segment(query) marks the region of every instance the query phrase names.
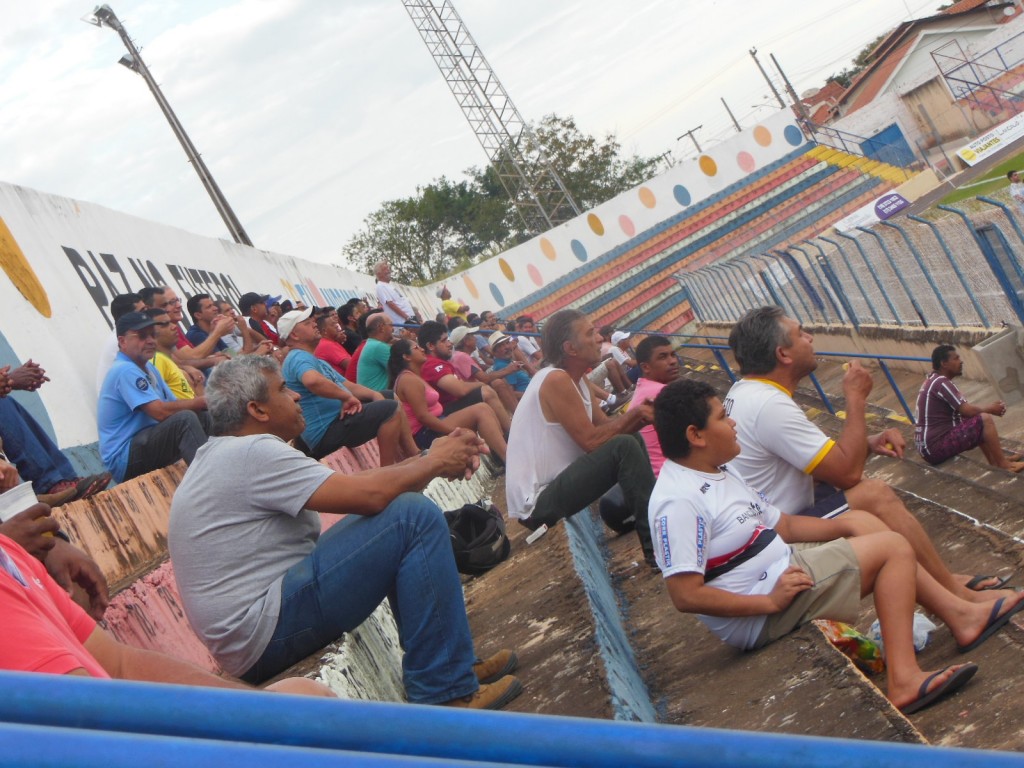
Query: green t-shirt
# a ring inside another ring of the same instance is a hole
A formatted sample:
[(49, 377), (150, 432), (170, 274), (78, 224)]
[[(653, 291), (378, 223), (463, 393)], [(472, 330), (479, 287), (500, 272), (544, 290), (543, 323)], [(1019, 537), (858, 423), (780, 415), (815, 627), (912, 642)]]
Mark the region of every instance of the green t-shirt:
[(357, 383), (375, 391), (387, 390), (388, 380), (387, 366), (390, 355), (390, 346), (376, 339), (367, 340), (358, 362), (357, 377)]

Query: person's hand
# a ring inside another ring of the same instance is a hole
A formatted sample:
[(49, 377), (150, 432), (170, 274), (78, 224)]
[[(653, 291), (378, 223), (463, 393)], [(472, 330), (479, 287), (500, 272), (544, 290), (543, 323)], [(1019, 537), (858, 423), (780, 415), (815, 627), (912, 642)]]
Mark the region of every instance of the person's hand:
[(45, 374), (45, 370), (41, 368), (41, 366), (30, 359), (22, 365), (9, 373), (11, 388), (15, 390), (26, 391), (34, 391), (50, 380)]
[(20, 482), (20, 478), (16, 467), (12, 464), (4, 460), (0, 460), (0, 492), (4, 492), (17, 486)]
[(215, 317), (211, 325), (211, 335), (220, 338), (232, 332), (236, 322), (229, 316), (221, 314)]
[(1007, 407), (1004, 401), (995, 401), (982, 410), (994, 416), (1002, 416), (1006, 414)]
[(50, 516), (51, 510), (47, 504), (37, 503), (19, 513), (0, 525), (0, 532), (13, 540), (32, 555), (42, 560), (45, 556), (54, 546), (56, 539), (51, 535), (59, 529), (59, 524)]
[(12, 391), (13, 385), (10, 375), (10, 365), (0, 368), (0, 397), (5, 397)]
[(768, 596), (776, 608), (776, 612), (781, 612), (789, 606), (798, 594), (814, 586), (813, 579), (800, 566), (791, 565), (781, 575)]
[(906, 445), (903, 435), (896, 428), (888, 428), (882, 432), (868, 438), (869, 448), (874, 453), (900, 459), (904, 458), (904, 453)]
[(194, 390), (201, 385), (205, 383), (205, 378), (200, 370), (190, 365), (182, 365), (180, 368), (188, 380), (190, 385)]
[(474, 431), (463, 428), (457, 428), (446, 436), (435, 439), (431, 445), (428, 458), (440, 462), (437, 472), (438, 476), (450, 480), (469, 479), (479, 467), (480, 461), (479, 456), (483, 453), (489, 453), (489, 449)]
[(101, 619), (109, 603), (109, 593), (106, 579), (97, 564), (87, 555), (76, 547), (60, 539), (53, 539), (55, 544), (45, 557), (44, 564), (51, 577), (71, 596), (74, 583), (82, 588), (89, 597), (89, 605), (82, 607), (97, 621)]
[(844, 365), (847, 370), (842, 383), (844, 394), (847, 398), (856, 397), (866, 400), (873, 387), (873, 381), (868, 371), (856, 361), (853, 361)]
[(274, 346), (272, 340), (265, 339), (259, 343), (253, 352), (253, 354), (266, 355), (272, 354), (274, 350)]
[(643, 426), (645, 426), (653, 423), (654, 419), (654, 401), (650, 398), (645, 398), (643, 402), (633, 408), (631, 412), (639, 414), (639, 418), (641, 418)]
[(352, 396), (343, 403), (341, 414), (341, 418), (358, 413), (362, 410), (362, 402), (356, 397)]

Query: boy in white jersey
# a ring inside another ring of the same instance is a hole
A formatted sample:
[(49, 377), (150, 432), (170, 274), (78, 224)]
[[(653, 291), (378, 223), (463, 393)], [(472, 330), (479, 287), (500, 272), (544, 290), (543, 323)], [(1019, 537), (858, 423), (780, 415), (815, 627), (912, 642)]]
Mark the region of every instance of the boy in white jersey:
[[(682, 612), (695, 613), (718, 637), (741, 649), (759, 648), (815, 618), (855, 621), (860, 598), (873, 592), (886, 650), (888, 699), (905, 713), (915, 712), (963, 686), (978, 669), (971, 662), (928, 673), (918, 667), (911, 638), (915, 599), (946, 622), (962, 653), (973, 649), (1005, 625), (1024, 605), (1024, 595), (983, 604), (968, 602), (947, 591), (917, 564), (912, 548), (902, 536), (889, 530), (857, 536), (856, 511), (831, 520), (783, 514), (725, 465), (740, 453), (735, 427), (712, 386), (684, 378), (665, 387), (655, 401), (655, 426), (666, 460), (650, 499), (649, 516), (656, 557), (674, 606)], [(791, 547), (793, 542), (819, 542)]]

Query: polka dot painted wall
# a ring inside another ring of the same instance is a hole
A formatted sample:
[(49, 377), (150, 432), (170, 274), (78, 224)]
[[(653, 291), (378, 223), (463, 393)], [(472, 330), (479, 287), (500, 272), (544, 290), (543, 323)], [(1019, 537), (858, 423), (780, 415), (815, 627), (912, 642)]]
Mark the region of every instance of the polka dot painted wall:
[[(639, 186), (530, 241), (475, 266), (461, 276), (469, 296), (481, 304), (473, 310), (496, 309), (522, 300), (572, 271), (591, 264), (613, 252), (620, 253), (643, 244), (646, 231), (653, 235), (666, 220), (685, 215), (712, 196), (754, 174), (758, 173), (802, 147), (807, 141), (789, 113), (782, 111), (713, 147), (706, 147), (698, 157), (683, 161)], [(493, 299), (494, 306), (488, 305), (487, 298)]]

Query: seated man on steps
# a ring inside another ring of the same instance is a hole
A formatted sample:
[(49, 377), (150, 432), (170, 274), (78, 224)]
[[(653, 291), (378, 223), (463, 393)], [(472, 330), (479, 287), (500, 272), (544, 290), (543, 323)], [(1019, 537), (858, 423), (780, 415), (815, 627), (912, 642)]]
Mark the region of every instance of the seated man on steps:
[(981, 406), (970, 404), (951, 380), (963, 373), (963, 362), (953, 346), (940, 344), (931, 354), (933, 370), (926, 378), (918, 395), (916, 408), (915, 443), (922, 457), (932, 465), (937, 465), (967, 450), (979, 447), (990, 465), (1017, 473), (1024, 469), (1020, 456), (1007, 457), (1000, 444), (998, 431), (992, 416), (1003, 416), (1006, 412), (1006, 404), (1000, 400)]
[[(34, 491), (41, 501), (53, 506), (92, 496), (108, 486), (113, 476), (108, 472), (81, 477), (77, 475), (67, 458), (35, 419), (9, 393), (14, 390), (33, 392), (50, 380), (45, 374), (45, 370), (36, 362), (31, 360), (12, 370), (7, 365), (0, 369), (0, 457), (14, 465), (21, 480), (32, 482)], [(12, 485), (0, 489), (8, 490)]]
[[(742, 451), (733, 466), (774, 505), (788, 513), (832, 518), (850, 508), (864, 510), (879, 518), (888, 528), (902, 535), (912, 545), (919, 563), (946, 589), (966, 600), (988, 602), (993, 596), (974, 592), (1000, 586), (999, 579), (984, 576), (980, 580), (951, 574), (923, 527), (886, 482), (862, 476), (869, 453), (901, 458), (905, 442), (898, 430), (890, 429), (868, 436), (866, 421), (866, 405), (873, 383), (867, 370), (852, 362), (842, 382), (847, 414), (839, 437), (834, 441), (811, 422), (792, 397), (801, 381), (817, 368), (812, 336), (780, 308), (771, 306), (751, 310), (735, 325), (728, 339), (743, 378), (734, 384), (723, 402), (736, 424)], [(1007, 589), (995, 596), (1012, 597), (1014, 593)]]
[(335, 372), (329, 363), (314, 356), (321, 336), (310, 309), (288, 312), (278, 321), (278, 331), (281, 339), (290, 349), (283, 366), (283, 375), (290, 389), (297, 393), (306, 424), (302, 440), (313, 458), (319, 459), (343, 447), (355, 448), (377, 438), (382, 467), (393, 464), (403, 456), (408, 457), (419, 453), (404, 413), (395, 400), (387, 400), (378, 392), (353, 383)]
[(506, 491), (508, 514), (532, 530), (552, 525), (594, 503), (617, 482), (622, 488), (625, 502), (622, 518), (608, 522), (615, 530), (622, 530), (627, 524), (635, 528), (646, 562), (655, 565), (646, 513), (654, 476), (643, 442), (635, 432), (653, 420), (650, 402), (620, 416), (609, 418), (593, 400), (584, 374), (600, 357), (600, 339), (592, 322), (577, 310), (563, 310), (554, 314), (545, 324), (542, 335), (543, 358), (552, 364), (533, 377), (516, 411), (508, 443)]
[[(206, 390), (216, 434), (191, 465), (172, 502), (168, 543), (177, 583), (190, 623), (223, 669), (251, 683), (265, 681), (359, 626), (386, 597), (392, 601), (404, 655), (403, 678), (410, 702), (499, 709), (521, 692), (520, 683), (510, 673), (516, 665), (516, 655), (506, 650), (485, 661), (476, 662), (447, 523), (436, 505), (417, 492), (435, 477), (463, 478), (479, 465), (480, 440), (462, 429), (435, 441), (428, 455), (353, 475), (339, 474), (287, 445), (304, 429), (302, 411), (273, 359), (247, 355), (216, 367)], [(321, 536), (319, 512), (348, 515)]]
[(116, 323), (120, 351), (103, 384), (100, 394), (97, 413), (100, 449), (104, 462), (115, 478), (120, 482), (169, 465), (181, 459), (190, 464), (197, 448), (206, 441), (208, 426), (205, 398), (199, 397), (189, 400), (178, 400), (170, 391), (150, 361), (156, 350), (155, 319), (144, 311), (124, 314)]
[[(930, 674), (918, 667), (913, 644), (914, 600), (946, 622), (962, 653), (975, 649), (1004, 626), (1024, 607), (1024, 594), (983, 603), (965, 601), (947, 591), (918, 564), (909, 543), (896, 532), (883, 530), (876, 519), (855, 510), (833, 519), (783, 514), (737, 474), (733, 460), (741, 453), (736, 428), (710, 384), (684, 379), (667, 385), (655, 400), (655, 426), (666, 460), (651, 496), (649, 515), (657, 559), (670, 597), (677, 610), (697, 614), (713, 633), (729, 644), (744, 650), (762, 647), (817, 617), (849, 622), (856, 620), (860, 599), (873, 592), (886, 652), (887, 697), (906, 714), (920, 710), (964, 685), (978, 669), (973, 663), (958, 664)], [(879, 525), (879, 532), (857, 535), (864, 525)]]

